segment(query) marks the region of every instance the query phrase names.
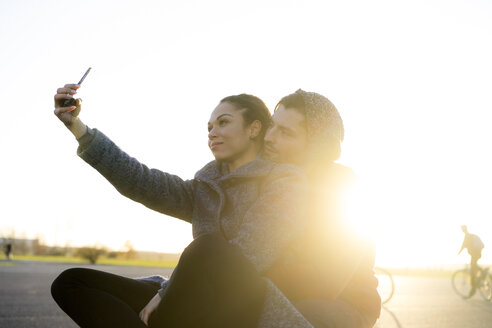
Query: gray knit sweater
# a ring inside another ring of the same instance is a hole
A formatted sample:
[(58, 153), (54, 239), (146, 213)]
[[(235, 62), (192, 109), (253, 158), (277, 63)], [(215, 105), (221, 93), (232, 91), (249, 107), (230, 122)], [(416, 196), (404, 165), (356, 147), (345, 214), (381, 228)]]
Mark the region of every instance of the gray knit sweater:
[[(304, 172), (293, 165), (278, 164), (262, 159), (257, 159), (229, 173), (225, 170), (225, 166), (215, 161), (211, 162), (196, 173), (194, 179), (184, 180), (176, 176), (155, 169), (151, 169), (125, 153), (100, 131), (90, 130), (79, 142), (78, 155), (105, 177), (121, 194), (154, 210), (192, 223), (193, 237), (195, 238), (203, 234), (219, 231), (230, 242), (240, 247), (244, 256), (250, 260), (260, 274), (264, 273), (282, 253), (292, 241), (305, 228), (307, 184)], [(267, 294), (263, 311), (260, 321), (260, 327), (312, 327), (271, 281), (267, 281)]]

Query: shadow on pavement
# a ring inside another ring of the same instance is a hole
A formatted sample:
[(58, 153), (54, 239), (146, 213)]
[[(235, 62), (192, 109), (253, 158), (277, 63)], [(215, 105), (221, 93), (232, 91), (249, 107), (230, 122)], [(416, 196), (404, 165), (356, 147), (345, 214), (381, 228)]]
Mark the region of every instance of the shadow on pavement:
[(374, 327), (377, 328), (385, 328), (394, 327), (401, 328), (403, 327), (395, 314), (385, 306), (383, 306), (382, 309), (380, 319), (379, 319)]
[(492, 303), (488, 301), (478, 299), (476, 300), (470, 300), (468, 301), (472, 306), (481, 310), (488, 311), (486, 312), (492, 313)]

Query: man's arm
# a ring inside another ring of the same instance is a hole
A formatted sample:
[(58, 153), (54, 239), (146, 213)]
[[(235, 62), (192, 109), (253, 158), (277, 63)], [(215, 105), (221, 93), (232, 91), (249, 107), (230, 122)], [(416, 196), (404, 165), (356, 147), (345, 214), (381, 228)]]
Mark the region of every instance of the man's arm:
[(462, 245), (460, 251), (459, 250), (458, 255), (462, 252), (466, 245), (466, 239), (467, 239), (465, 235), (463, 242), (462, 241)]

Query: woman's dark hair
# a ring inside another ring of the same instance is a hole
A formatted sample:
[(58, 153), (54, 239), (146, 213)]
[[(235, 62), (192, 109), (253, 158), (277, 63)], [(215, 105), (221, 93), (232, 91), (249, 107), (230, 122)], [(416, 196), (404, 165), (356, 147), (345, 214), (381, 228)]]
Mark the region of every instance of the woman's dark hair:
[(259, 98), (255, 96), (247, 94), (240, 94), (226, 97), (219, 102), (222, 103), (226, 102), (235, 106), (238, 110), (245, 109), (242, 113), (245, 124), (250, 124), (256, 120), (261, 121), (261, 130), (257, 138), (263, 143), (263, 140), (270, 123), (271, 115), (267, 107), (263, 101)]

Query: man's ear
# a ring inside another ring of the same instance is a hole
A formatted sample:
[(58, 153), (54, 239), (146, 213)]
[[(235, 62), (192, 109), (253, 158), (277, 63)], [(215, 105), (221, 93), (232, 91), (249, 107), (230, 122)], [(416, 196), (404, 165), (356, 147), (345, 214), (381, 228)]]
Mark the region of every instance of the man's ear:
[(258, 120), (256, 120), (252, 122), (250, 126), (250, 138), (253, 139), (257, 137), (260, 133), (262, 128), (262, 123)]

